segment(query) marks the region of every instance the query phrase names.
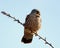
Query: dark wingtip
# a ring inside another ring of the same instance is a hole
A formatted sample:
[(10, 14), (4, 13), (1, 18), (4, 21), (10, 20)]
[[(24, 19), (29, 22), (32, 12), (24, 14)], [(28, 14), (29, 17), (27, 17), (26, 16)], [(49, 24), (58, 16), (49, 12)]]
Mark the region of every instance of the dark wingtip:
[(24, 43), (31, 43), (32, 41), (32, 39), (28, 39), (27, 41), (27, 39), (23, 37), (21, 41)]

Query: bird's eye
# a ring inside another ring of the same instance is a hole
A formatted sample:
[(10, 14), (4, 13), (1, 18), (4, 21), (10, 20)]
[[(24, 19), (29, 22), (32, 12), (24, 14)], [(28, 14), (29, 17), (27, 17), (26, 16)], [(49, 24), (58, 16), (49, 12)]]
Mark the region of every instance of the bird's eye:
[(37, 10), (36, 14), (39, 14), (40, 16), (40, 14)]
[(38, 10), (36, 13), (37, 14), (39, 14)]

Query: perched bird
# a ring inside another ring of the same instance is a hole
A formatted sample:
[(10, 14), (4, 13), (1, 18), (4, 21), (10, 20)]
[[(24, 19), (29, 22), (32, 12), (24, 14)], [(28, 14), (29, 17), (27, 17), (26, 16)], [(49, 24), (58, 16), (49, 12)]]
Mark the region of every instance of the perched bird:
[(24, 43), (31, 43), (33, 38), (33, 36), (36, 32), (37, 35), (37, 31), (41, 28), (41, 16), (39, 10), (35, 9), (33, 9), (29, 15), (27, 15), (24, 25), (24, 34), (21, 41)]

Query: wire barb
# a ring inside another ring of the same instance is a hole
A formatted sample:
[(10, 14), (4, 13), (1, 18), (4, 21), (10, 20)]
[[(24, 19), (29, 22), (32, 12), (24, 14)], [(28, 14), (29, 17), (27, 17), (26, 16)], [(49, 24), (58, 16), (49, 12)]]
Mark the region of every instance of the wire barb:
[(41, 39), (46, 42), (44, 43), (47, 44), (53, 48), (55, 47), (51, 46), (53, 45), (49, 43), (46, 39), (45, 37), (45, 39), (39, 35), (35, 33), (39, 38), (40, 39)]
[(1, 11), (1, 13), (13, 19), (15, 20), (13, 21), (16, 21), (22, 25), (24, 26), (24, 24), (19, 21), (19, 20), (14, 17), (13, 17), (9, 14), (3, 11)]

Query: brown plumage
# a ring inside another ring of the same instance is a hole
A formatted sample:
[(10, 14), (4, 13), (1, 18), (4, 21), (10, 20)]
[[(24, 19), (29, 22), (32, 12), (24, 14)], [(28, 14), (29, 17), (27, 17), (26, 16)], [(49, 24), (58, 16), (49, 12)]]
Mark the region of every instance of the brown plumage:
[(34, 33), (38, 33), (37, 32), (41, 27), (41, 20), (40, 13), (37, 9), (33, 9), (29, 15), (27, 15), (24, 26), (24, 35), (21, 41), (24, 43), (31, 43), (33, 38)]

